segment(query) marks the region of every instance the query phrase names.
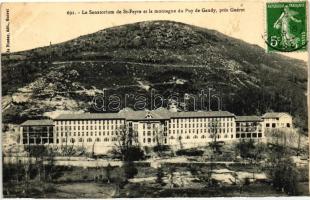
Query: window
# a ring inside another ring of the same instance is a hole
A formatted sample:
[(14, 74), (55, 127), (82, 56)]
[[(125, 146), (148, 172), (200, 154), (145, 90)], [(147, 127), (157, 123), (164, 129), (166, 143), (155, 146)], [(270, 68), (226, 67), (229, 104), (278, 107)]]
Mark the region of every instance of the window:
[(151, 138), (148, 138), (148, 143), (151, 143)]
[(290, 128), (290, 123), (287, 123), (287, 127)]
[(272, 128), (275, 128), (276, 126), (276, 124), (274, 123), (272, 123)]
[(92, 142), (92, 140), (93, 139), (89, 138), (88, 137), (87, 142)]
[(100, 142), (100, 138), (96, 138), (96, 142)]
[(75, 139), (73, 138), (71, 138), (70, 141), (71, 143), (75, 143)]
[(79, 142), (83, 142), (83, 138), (79, 138)]
[(258, 137), (262, 137), (262, 133), (258, 133)]
[(266, 127), (270, 127), (270, 124), (268, 123), (266, 123)]
[(134, 124), (134, 129), (138, 129), (138, 124)]

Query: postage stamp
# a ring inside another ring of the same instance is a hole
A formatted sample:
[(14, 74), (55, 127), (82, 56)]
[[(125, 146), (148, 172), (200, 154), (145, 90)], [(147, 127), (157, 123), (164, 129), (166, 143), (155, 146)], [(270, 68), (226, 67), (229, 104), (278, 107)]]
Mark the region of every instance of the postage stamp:
[(307, 51), (307, 31), (306, 2), (268, 2), (266, 7), (267, 41), (267, 52), (273, 52), (277, 51), (281, 52), (302, 51)]

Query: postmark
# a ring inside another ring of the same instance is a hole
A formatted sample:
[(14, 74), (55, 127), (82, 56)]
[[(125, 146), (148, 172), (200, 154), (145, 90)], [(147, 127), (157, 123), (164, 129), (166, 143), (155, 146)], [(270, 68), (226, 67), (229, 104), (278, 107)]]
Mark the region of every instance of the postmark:
[(294, 2), (268, 2), (266, 6), (266, 14), (267, 36), (266, 40), (267, 48), (267, 52), (282, 52), (303, 51), (307, 51), (307, 23), (306, 2), (300, 1)]

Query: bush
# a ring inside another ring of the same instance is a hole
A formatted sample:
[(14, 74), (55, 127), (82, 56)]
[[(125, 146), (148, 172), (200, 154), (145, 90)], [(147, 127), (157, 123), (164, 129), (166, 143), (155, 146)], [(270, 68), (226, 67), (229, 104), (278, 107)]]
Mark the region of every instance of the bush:
[(245, 186), (250, 185), (250, 178), (248, 177), (247, 176), (244, 180), (244, 184)]
[(130, 146), (130, 147), (122, 149), (114, 149), (112, 150), (112, 154), (114, 159), (120, 159), (124, 161), (136, 161), (145, 159), (145, 155), (143, 150), (138, 146)]
[(154, 152), (158, 152), (169, 151), (171, 150), (169, 145), (158, 145), (154, 147)]
[(136, 161), (135, 166), (140, 167), (150, 167), (151, 165), (151, 163), (149, 162), (137, 162)]
[(128, 148), (126, 152), (124, 154), (124, 160), (127, 161), (134, 161), (143, 160), (145, 156), (144, 153), (144, 151), (139, 147), (133, 146), (129, 148)]
[(45, 192), (43, 193), (52, 193), (56, 191), (56, 189), (54, 185), (52, 184), (47, 184), (49, 185), (44, 185), (43, 191)]
[(269, 174), (271, 177), (273, 185), (273, 187), (279, 191), (285, 190), (284, 191), (289, 195), (296, 195), (298, 194), (298, 190), (299, 174), (297, 169), (294, 165), (292, 161), (288, 159), (284, 159), (280, 161), (279, 161), (275, 164), (273, 168), (269, 169)]
[(161, 186), (164, 182), (163, 181), (164, 173), (162, 168), (160, 166), (157, 170), (157, 172), (156, 177), (157, 175), (156, 183), (161, 184)]
[(85, 173), (82, 177), (82, 178), (84, 181), (88, 180), (88, 175), (85, 175)]
[(204, 152), (205, 151), (194, 149), (180, 149), (182, 150), (178, 150), (176, 153), (176, 155), (180, 156), (184, 155), (182, 156), (202, 156)]
[(124, 169), (125, 175), (127, 179), (133, 178), (138, 172), (138, 169), (135, 167), (133, 162), (126, 162), (124, 165)]
[(198, 175), (199, 171), (200, 171), (200, 167), (199, 167), (196, 165), (191, 164), (191, 165), (188, 166), (188, 168), (192, 175)]

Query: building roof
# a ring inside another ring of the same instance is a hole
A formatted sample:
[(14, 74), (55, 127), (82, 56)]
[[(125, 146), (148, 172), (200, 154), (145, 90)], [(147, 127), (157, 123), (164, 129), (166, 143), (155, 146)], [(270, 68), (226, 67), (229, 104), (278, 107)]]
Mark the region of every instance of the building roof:
[(234, 114), (227, 111), (198, 111), (193, 112), (177, 112), (171, 113), (171, 118), (182, 118), (193, 117), (191, 118), (200, 117), (235, 117), (235, 115)]
[(137, 120), (161, 120), (173, 118), (182, 118), (193, 117), (191, 118), (200, 117), (235, 117), (235, 115), (229, 112), (225, 111), (215, 111), (181, 112), (171, 112), (166, 109), (156, 109), (158, 110), (146, 111), (148, 110), (142, 111), (131, 111), (123, 110), (118, 113), (93, 113), (71, 114), (62, 114), (55, 118), (55, 120), (71, 120), (94, 119), (116, 119)]
[(29, 120), (25, 121), (25, 122), (20, 125), (22, 126), (51, 126), (53, 125), (53, 121), (51, 120)]
[(269, 113), (265, 113), (262, 117), (263, 118), (279, 118), (284, 115), (286, 115), (291, 116), (287, 113), (283, 112), (267, 112)]
[(158, 120), (169, 119), (170, 117), (171, 112), (170, 112), (167, 110), (153, 110), (151, 111), (128, 111), (120, 112), (121, 115), (124, 116), (125, 119), (130, 120), (152, 120), (156, 119)]
[(241, 122), (254, 121), (258, 122), (259, 121), (263, 121), (261, 117), (257, 116), (237, 116), (235, 121), (237, 122)]
[(53, 119), (56, 120), (75, 120), (98, 119), (125, 119), (125, 117), (119, 113), (81, 113), (77, 114), (62, 114), (55, 118)]

